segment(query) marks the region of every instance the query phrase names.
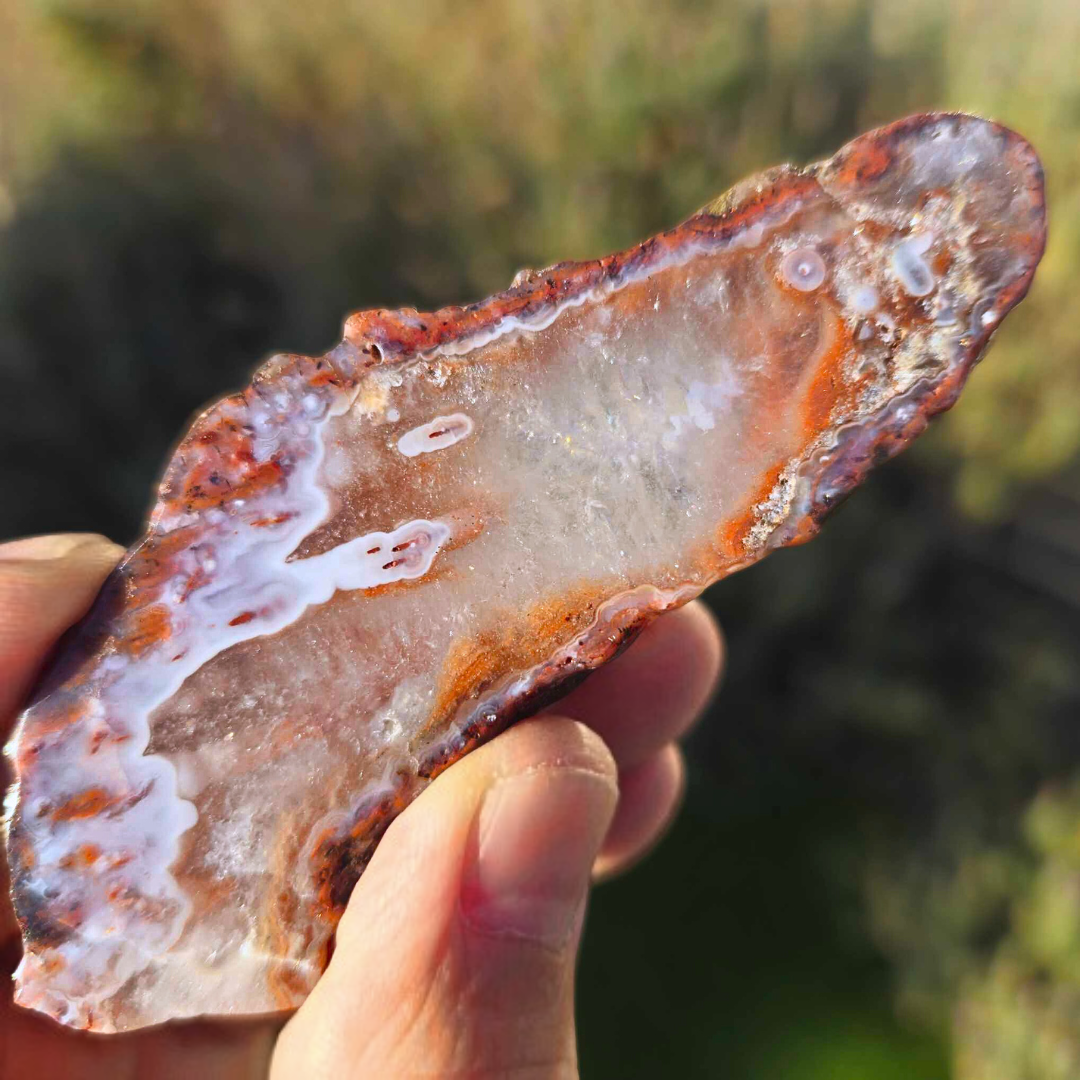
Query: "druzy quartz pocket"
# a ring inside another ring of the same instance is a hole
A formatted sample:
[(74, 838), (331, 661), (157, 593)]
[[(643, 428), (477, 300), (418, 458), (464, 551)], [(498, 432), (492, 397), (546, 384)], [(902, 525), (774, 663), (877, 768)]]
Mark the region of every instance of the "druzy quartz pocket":
[(952, 404), (995, 328), (1027, 291), (1045, 242), (1042, 172), (1032, 147), (1000, 125), (960, 115), (922, 115), (860, 137), (821, 165), (775, 168), (738, 186), (675, 229), (609, 258), (521, 273), (510, 289), (474, 305), (426, 313), (376, 310), (349, 317), (342, 342), (323, 357), (274, 356), (242, 393), (221, 400), (196, 420), (168, 463), (144, 537), (127, 555), (37, 688), (8, 749), (18, 779), (8, 802), (8, 852), (25, 953), (17, 974), (17, 1001), (73, 1026), (111, 1032), (203, 1013), (256, 1013), (299, 1004), (324, 969), (337, 917), (388, 821), (456, 758), (555, 697), (612, 656), (650, 620), (781, 545), (807, 540), (836, 501)]

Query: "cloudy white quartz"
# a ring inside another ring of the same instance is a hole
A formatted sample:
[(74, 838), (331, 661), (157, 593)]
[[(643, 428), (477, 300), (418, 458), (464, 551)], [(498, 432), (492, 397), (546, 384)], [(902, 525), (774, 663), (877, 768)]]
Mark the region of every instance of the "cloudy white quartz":
[(464, 413), (455, 413), (448, 416), (440, 416), (427, 423), (410, 430), (399, 439), (397, 445), (399, 452), (406, 457), (413, 457), (449, 447), (469, 436), (475, 428), (472, 419)]
[(934, 234), (927, 232), (914, 234), (898, 243), (894, 249), (891, 261), (891, 270), (903, 289), (911, 296), (918, 297), (927, 295), (935, 289), (936, 281), (933, 272), (924, 257), (934, 242)]

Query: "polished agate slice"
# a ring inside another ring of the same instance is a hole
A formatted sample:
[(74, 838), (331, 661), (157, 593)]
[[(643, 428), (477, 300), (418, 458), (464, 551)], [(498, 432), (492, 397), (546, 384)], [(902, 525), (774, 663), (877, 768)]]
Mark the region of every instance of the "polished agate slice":
[(8, 817), (13, 896), (25, 939), (16, 1000), (73, 1026), (111, 1032), (203, 1013), (248, 1014), (297, 1006), (324, 970), (336, 921), (386, 824), (448, 764), (565, 691), (620, 650), (646, 623), (779, 546), (808, 540), (829, 510), (877, 463), (897, 452), (953, 401), (996, 327), (1027, 290), (1044, 245), (1043, 175), (1031, 146), (1000, 126), (964, 115), (917, 116), (859, 138), (822, 165), (776, 168), (742, 184), (676, 228), (609, 258), (520, 273), (509, 290), (464, 308), (362, 312), (347, 319), (343, 342), (320, 359), (285, 354), (268, 361), (243, 393), (223, 399), (197, 419), (168, 464), (145, 536), (126, 556), (38, 689), (9, 748), (18, 778)]

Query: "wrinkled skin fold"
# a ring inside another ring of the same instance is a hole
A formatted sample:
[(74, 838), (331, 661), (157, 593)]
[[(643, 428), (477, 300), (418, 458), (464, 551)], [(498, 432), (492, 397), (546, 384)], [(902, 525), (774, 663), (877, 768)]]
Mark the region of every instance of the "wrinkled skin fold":
[(649, 621), (780, 546), (810, 539), (826, 515), (872, 468), (918, 436), (933, 415), (951, 406), (1001, 320), (1026, 293), (1046, 242), (1043, 179), (1036, 153), (1017, 135), (991, 122), (959, 115), (920, 115), (860, 137), (823, 164), (777, 168), (741, 184), (675, 229), (606, 259), (522, 272), (509, 290), (467, 308), (362, 312), (347, 319), (343, 342), (323, 357), (275, 356), (244, 391), (210, 407), (176, 446), (143, 539), (125, 557), (38, 687), (8, 748), (17, 778), (7, 820), (13, 896), (25, 940), (15, 1000), (73, 1026), (111, 1032), (199, 1014), (250, 1014), (298, 1006), (324, 969), (336, 921), (386, 824), (442, 769), (516, 720), (538, 710), (618, 652)]

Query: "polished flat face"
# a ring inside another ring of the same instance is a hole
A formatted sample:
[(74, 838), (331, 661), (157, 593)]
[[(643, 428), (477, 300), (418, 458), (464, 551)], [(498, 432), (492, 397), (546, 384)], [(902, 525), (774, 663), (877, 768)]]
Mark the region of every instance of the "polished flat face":
[(601, 664), (649, 620), (780, 545), (808, 539), (832, 504), (952, 403), (992, 332), (1028, 288), (1045, 241), (1042, 178), (1035, 152), (1012, 132), (970, 116), (919, 116), (862, 137), (820, 166), (776, 169), (742, 184), (681, 226), (617, 256), (522, 274), (509, 291), (466, 309), (361, 313), (348, 319), (344, 342), (321, 359), (282, 355), (267, 363), (246, 391), (212, 406), (179, 442), (143, 541), (128, 554), (24, 714), (10, 750), (18, 778), (9, 821), (14, 894), (27, 952), (17, 974), (17, 1001), (71, 1025), (109, 1032), (204, 1013), (255, 1013), (298, 1005), (321, 973), (337, 918), (386, 823), (445, 766)]

